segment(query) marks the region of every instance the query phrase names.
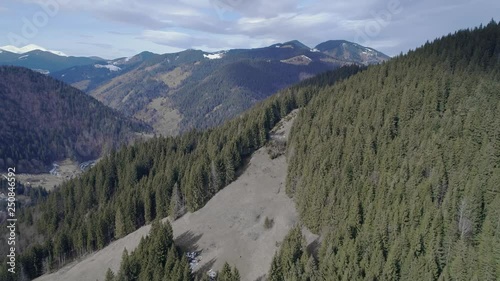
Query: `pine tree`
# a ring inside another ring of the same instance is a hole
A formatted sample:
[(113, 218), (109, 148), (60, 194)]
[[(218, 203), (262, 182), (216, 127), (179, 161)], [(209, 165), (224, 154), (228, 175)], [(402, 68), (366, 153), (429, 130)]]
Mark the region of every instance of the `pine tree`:
[(178, 183), (175, 183), (172, 193), (170, 204), (170, 216), (171, 216), (173, 220), (175, 220), (181, 216), (184, 208), (179, 189)]
[(118, 208), (116, 213), (115, 216), (115, 238), (118, 239), (126, 235), (126, 230), (125, 226), (124, 217), (121, 211), (121, 208)]
[(232, 273), (230, 265), (226, 262), (225, 262), (221, 271), (217, 274), (218, 278), (217, 277), (218, 281), (232, 281)]
[(283, 273), (282, 268), (280, 263), (280, 259), (277, 252), (273, 258), (270, 270), (268, 274), (268, 280), (271, 281), (283, 281)]
[(132, 272), (131, 264), (128, 253), (127, 249), (124, 249), (122, 256), (121, 261), (120, 269), (116, 279), (118, 280), (116, 281), (127, 281), (131, 280), (131, 270)]
[(240, 278), (240, 274), (237, 268), (235, 267), (234, 266), (232, 273), (232, 281), (240, 281), (241, 277)]
[(109, 268), (108, 269), (105, 276), (105, 281), (114, 281), (115, 279), (115, 275), (113, 271)]

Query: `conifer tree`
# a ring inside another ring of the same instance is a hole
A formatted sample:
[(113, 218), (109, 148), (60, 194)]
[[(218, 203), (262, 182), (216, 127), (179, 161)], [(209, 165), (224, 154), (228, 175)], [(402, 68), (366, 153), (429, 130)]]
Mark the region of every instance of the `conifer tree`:
[(105, 281), (114, 281), (115, 279), (115, 275), (113, 271), (109, 268), (108, 269), (105, 276)]
[(121, 208), (118, 208), (116, 213), (115, 216), (115, 238), (119, 239), (120, 238), (126, 235), (126, 231), (123, 214), (122, 215)]
[(171, 216), (173, 220), (175, 220), (181, 216), (184, 208), (184, 206), (179, 189), (178, 183), (175, 183), (173, 189), (170, 204), (170, 216)]
[(284, 280), (283, 277), (284, 276), (283, 273), (281, 265), (280, 259), (277, 252), (273, 258), (270, 270), (268, 274), (268, 280), (273, 281), (280, 281)]

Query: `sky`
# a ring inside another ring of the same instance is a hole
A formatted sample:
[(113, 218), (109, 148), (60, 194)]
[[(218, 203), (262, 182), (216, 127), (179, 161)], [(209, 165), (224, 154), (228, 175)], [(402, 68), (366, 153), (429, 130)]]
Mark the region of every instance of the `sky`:
[(495, 0), (283, 0), (4, 0), (0, 2), (0, 46), (9, 45), (20, 47), (30, 44), (35, 44), (50, 50), (55, 50), (76, 56), (98, 56), (109, 59), (132, 56), (143, 51), (149, 51), (160, 54), (177, 52), (187, 49), (199, 49), (209, 52), (238, 48), (252, 48), (263, 47), (292, 40), (298, 40), (312, 48), (322, 42), (329, 40), (343, 39), (376, 49), (392, 56), (417, 48), (426, 42), (461, 29), (485, 25), (492, 19), (499, 20), (500, 1)]

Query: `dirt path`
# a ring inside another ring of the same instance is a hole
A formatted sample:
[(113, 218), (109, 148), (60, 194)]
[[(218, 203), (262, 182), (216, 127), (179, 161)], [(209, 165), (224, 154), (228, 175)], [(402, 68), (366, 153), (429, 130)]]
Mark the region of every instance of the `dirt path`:
[[(221, 191), (208, 202), (203, 208), (196, 212), (187, 214), (172, 224), (177, 244), (187, 250), (201, 250), (202, 260), (195, 269), (202, 274), (211, 269), (219, 270), (226, 261), (239, 269), (242, 280), (257, 280), (265, 276), (270, 266), (272, 258), (280, 243), (288, 232), (298, 221), (298, 216), (292, 200), (286, 196), (284, 186), (287, 167), (284, 155), (271, 161), (264, 147), (253, 154), (247, 168), (239, 178)], [(140, 238), (149, 232), (150, 226), (145, 226), (81, 261), (70, 264), (54, 274), (46, 275), (35, 280), (41, 281), (86, 280), (91, 281), (102, 280), (108, 267), (116, 272), (119, 267), (120, 260), (124, 247), (131, 251), (137, 247)], [(278, 129), (276, 133), (287, 137), (293, 118), (288, 118), (289, 120)], [(267, 230), (264, 226), (266, 217), (274, 221), (273, 226)], [(314, 241), (317, 237), (305, 231), (308, 243)]]

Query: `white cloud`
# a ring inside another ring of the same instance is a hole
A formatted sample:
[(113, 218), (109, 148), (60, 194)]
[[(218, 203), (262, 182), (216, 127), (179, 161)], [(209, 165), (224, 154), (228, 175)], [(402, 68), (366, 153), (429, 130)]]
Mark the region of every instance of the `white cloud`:
[(170, 46), (183, 46), (191, 44), (193, 41), (193, 36), (188, 34), (179, 32), (171, 31), (147, 30), (145, 30), (142, 35), (141, 38), (145, 39), (158, 44)]
[(336, 18), (330, 13), (319, 13), (317, 14), (306, 14), (298, 15), (294, 17), (290, 20), (290, 23), (295, 25), (298, 26), (309, 26), (307, 27), (315, 26), (320, 24), (324, 24), (330, 22)]
[(199, 32), (195, 34), (173, 31), (145, 30), (140, 37), (140, 38), (157, 44), (181, 49), (185, 49), (189, 48), (198, 49), (210, 52), (238, 48), (253, 48), (267, 46), (277, 42), (275, 39), (269, 38), (253, 38), (244, 35), (218, 34)]

